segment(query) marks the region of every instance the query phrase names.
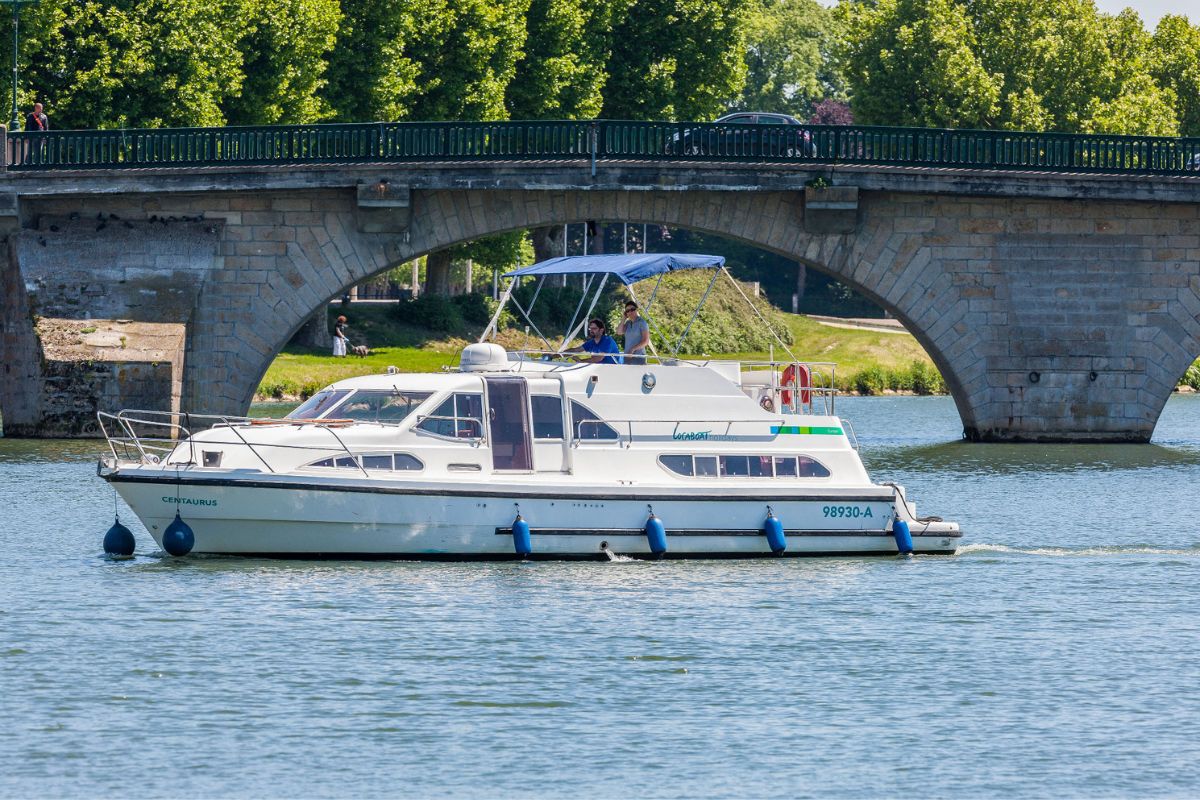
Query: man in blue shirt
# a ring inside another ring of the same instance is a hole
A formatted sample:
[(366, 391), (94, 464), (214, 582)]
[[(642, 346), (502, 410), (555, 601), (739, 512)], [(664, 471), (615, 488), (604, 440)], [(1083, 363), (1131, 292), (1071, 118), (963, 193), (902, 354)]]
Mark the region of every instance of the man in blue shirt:
[[(614, 339), (606, 334), (606, 323), (597, 317), (589, 321), (588, 328), (589, 338), (585, 340), (580, 347), (572, 348), (566, 352), (578, 352), (582, 351), (599, 354), (619, 354), (620, 351)], [(619, 363), (617, 359), (610, 355), (596, 355), (587, 360), (592, 363), (615, 364)]]

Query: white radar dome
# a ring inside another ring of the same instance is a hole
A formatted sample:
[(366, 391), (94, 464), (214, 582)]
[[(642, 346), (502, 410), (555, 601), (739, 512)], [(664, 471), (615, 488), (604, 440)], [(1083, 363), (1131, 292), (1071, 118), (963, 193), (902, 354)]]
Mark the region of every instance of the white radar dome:
[(511, 368), (505, 348), (497, 344), (491, 343), (477, 343), (469, 345), (462, 350), (460, 362), (460, 371), (467, 372), (492, 371), (509, 371)]

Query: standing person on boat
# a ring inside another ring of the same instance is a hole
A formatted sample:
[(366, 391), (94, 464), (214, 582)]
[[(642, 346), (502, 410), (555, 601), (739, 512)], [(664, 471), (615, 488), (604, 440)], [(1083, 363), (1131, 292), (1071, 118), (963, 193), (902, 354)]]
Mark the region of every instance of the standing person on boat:
[(332, 355), (338, 357), (343, 357), (347, 355), (348, 336), (347, 335), (347, 318), (344, 316), (338, 316), (335, 326), (334, 333)]
[[(589, 321), (588, 330), (589, 337), (585, 340), (581, 346), (569, 349), (565, 352), (586, 352), (600, 354), (619, 354), (620, 350), (612, 337), (607, 334), (607, 327), (604, 321), (598, 318), (594, 318)], [(615, 364), (619, 361), (612, 355), (596, 355), (587, 360), (591, 363)]]
[(644, 364), (646, 348), (649, 343), (650, 333), (648, 323), (640, 317), (637, 302), (630, 300), (625, 303), (623, 320), (619, 323), (617, 332), (624, 337), (624, 352), (626, 356), (623, 363), (630, 364)]

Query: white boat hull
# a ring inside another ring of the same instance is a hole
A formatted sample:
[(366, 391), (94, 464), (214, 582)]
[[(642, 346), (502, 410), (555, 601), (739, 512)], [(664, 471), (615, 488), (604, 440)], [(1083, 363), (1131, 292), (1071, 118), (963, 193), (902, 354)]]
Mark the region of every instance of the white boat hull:
[[(651, 508), (667, 529), (667, 557), (769, 557), (773, 555), (762, 530), (769, 508), (784, 526), (787, 556), (832, 555), (894, 555), (899, 551), (891, 529), (897, 512), (892, 491), (885, 487), (832, 489), (781, 494), (778, 487), (745, 488), (721, 493), (686, 491), (673, 487), (548, 488), (544, 483), (477, 486), (415, 482), (383, 486), (366, 481), (319, 482), (285, 475), (268, 480), (230, 480), (229, 475), (206, 479), (194, 473), (177, 483), (174, 472), (142, 467), (106, 475), (158, 542), (177, 511), (195, 534), (193, 553), (290, 557), (416, 558), (421, 559), (517, 559), (511, 528), (518, 511), (531, 527), (532, 558), (607, 558), (609, 553), (637, 557), (653, 557), (644, 529)], [(953, 554), (961, 535), (956, 524), (910, 521), (915, 553)]]

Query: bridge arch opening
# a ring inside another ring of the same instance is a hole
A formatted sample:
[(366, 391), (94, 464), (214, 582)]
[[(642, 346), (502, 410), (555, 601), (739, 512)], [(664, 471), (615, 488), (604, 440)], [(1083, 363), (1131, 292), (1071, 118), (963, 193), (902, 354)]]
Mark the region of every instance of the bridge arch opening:
[[(929, 358), (962, 412), (951, 363), (939, 353), (929, 337), (924, 337), (902, 308), (891, 304), (882, 294), (859, 282), (835, 263), (826, 263), (810, 256), (813, 244), (821, 238), (813, 235), (804, 243), (803, 254), (797, 257), (796, 248), (780, 248), (724, 226), (696, 227), (682, 224), (667, 214), (653, 217), (633, 217), (605, 223), (590, 232), (588, 215), (563, 216), (541, 221), (560, 228), (568, 226), (567, 252), (578, 255), (583, 249), (583, 236), (590, 235), (589, 250), (619, 251), (620, 247), (649, 248), (659, 252), (674, 250), (710, 252), (733, 257), (733, 263), (744, 264), (748, 253), (760, 260), (753, 271), (738, 270), (742, 279), (761, 277), (774, 271), (785, 273), (763, 289), (772, 304), (790, 312), (798, 270), (804, 270), (821, 292), (828, 296), (836, 293), (851, 300), (845, 305), (867, 312), (871, 309), (885, 311), (916, 339), (922, 352), (913, 354), (914, 361), (923, 355)], [(432, 253), (432, 249), (417, 251), (414, 247), (402, 262), (392, 261), (373, 272), (354, 275), (323, 296), (317, 305), (300, 318), (293, 319), (289, 328), (276, 332), (270, 352), (264, 352), (258, 365), (257, 380), (245, 389), (252, 395), (272, 361), (310, 316), (326, 308), (353, 286), (394, 270), (413, 259)], [(510, 233), (527, 228), (502, 228), (497, 225), (482, 231), (484, 237)], [(806, 352), (802, 345), (795, 351), (800, 358), (821, 360), (821, 353)], [(465, 238), (447, 243), (452, 246), (474, 241)], [(850, 377), (844, 369), (839, 373), (843, 381)], [(841, 245), (854, 241), (849, 237), (842, 237)], [(959, 431), (947, 431), (948, 439)], [(251, 398), (247, 396), (244, 401), (247, 407)], [(598, 242), (597, 235), (608, 237)]]

